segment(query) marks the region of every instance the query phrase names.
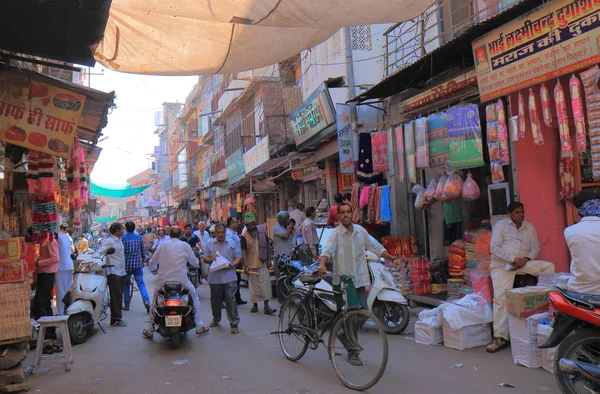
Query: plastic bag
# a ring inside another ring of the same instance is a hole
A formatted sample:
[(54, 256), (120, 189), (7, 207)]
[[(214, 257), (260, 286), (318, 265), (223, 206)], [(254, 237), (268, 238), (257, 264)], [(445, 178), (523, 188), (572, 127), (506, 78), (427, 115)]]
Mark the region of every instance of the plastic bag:
[(428, 129), (428, 123), (427, 118), (422, 117), (415, 121), (415, 134), (416, 156), (416, 168), (429, 168), (429, 152)]
[(416, 197), (414, 205), (416, 209), (422, 210), (426, 208), (428, 205), (425, 199), (424, 194), (426, 190), (422, 185), (418, 184), (414, 185), (412, 189), (412, 193), (416, 194)]
[(471, 174), (469, 173), (466, 180), (463, 185), (462, 190), (462, 196), (465, 201), (474, 201), (480, 198), (480, 190), (478, 185), (472, 178)]
[(516, 116), (512, 116), (509, 120), (509, 129), (511, 137), (511, 141), (514, 141), (512, 142), (518, 141), (519, 137), (518, 122), (518, 116), (514, 115)]
[(463, 181), (461, 177), (458, 172), (454, 171), (448, 177), (447, 181), (445, 182), (444, 189), (442, 195), (442, 200), (447, 201), (456, 199), (460, 197), (463, 184)]
[(534, 94), (533, 89), (529, 88), (528, 106), (530, 118), (530, 123), (534, 142), (534, 146), (537, 147), (544, 144), (544, 140), (541, 131), (541, 127), (538, 116), (536, 102)]
[(540, 89), (540, 95), (542, 106), (542, 111), (544, 123), (546, 126), (551, 127), (552, 125), (552, 115), (550, 106), (549, 93), (547, 88), (543, 83)]
[(425, 201), (428, 203), (431, 203), (435, 202), (435, 194), (437, 186), (437, 182), (435, 180), (431, 180), (424, 194)]
[(214, 272), (227, 268), (231, 263), (226, 259), (219, 254), (217, 254), (215, 261), (211, 264), (209, 268), (210, 272)]
[(459, 106), (451, 108), (446, 112), (448, 124), (449, 150), (450, 152), (450, 166), (455, 169), (460, 168), (470, 168), (484, 166), (482, 143), (481, 126), (479, 116), (479, 110), (476, 104), (468, 104), (470, 105)]
[(439, 201), (443, 201), (442, 196), (444, 188), (445, 183), (447, 179), (447, 177), (445, 174), (441, 176), (440, 177), (437, 183), (436, 190), (434, 196), (435, 199)]
[(573, 155), (570, 136), (569, 133), (569, 126), (568, 121), (567, 106), (564, 94), (564, 90), (559, 80), (556, 85), (554, 91), (554, 95), (559, 128), (559, 132), (561, 144), (561, 157), (572, 157)]
[(493, 315), (492, 310), (485, 297), (478, 293), (473, 293), (451, 303), (442, 304), (438, 309), (438, 320), (444, 319), (453, 331), (464, 327), (469, 326), (489, 323), (493, 321)]
[(502, 99), (498, 99), (496, 106), (497, 117), (498, 139), (500, 143), (500, 147), (501, 161), (504, 166), (510, 164), (510, 155), (508, 141), (508, 131), (506, 122), (506, 118), (504, 106)]
[(581, 153), (586, 150), (586, 137), (585, 122), (583, 104), (581, 89), (581, 82), (574, 74), (570, 79), (569, 84), (574, 122), (576, 127), (576, 140), (578, 149)]
[(519, 132), (519, 139), (524, 139), (525, 137), (526, 123), (525, 104), (524, 99), (521, 93), (522, 92), (519, 92), (518, 97), (518, 110)]

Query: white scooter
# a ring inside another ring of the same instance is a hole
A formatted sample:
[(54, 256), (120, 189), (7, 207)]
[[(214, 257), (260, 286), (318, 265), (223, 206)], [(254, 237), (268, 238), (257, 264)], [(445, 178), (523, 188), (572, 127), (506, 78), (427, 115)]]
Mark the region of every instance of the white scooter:
[[(396, 288), (395, 281), (390, 271), (382, 264), (382, 260), (377, 257), (373, 252), (365, 251), (371, 279), (371, 285), (368, 289), (368, 296), (367, 303), (369, 311), (373, 312), (380, 320), (384, 326), (385, 331), (390, 334), (398, 334), (403, 332), (409, 324), (410, 314), (407, 300)], [(322, 293), (323, 297), (319, 295), (319, 290), (329, 291), (333, 291), (332, 284), (327, 280), (322, 280), (317, 283), (315, 291), (319, 296), (327, 307), (333, 311), (337, 309), (336, 305), (331, 299), (330, 293)], [(296, 277), (292, 282), (295, 287), (302, 288), (308, 288)]]
[[(74, 274), (73, 282), (70, 290), (63, 299), (65, 306), (65, 314), (69, 315), (68, 325), (71, 342), (73, 344), (80, 344), (86, 341), (96, 323), (104, 333), (100, 322), (106, 319), (110, 300), (107, 284), (106, 268), (113, 267), (103, 263), (104, 255), (100, 258), (96, 255), (86, 254), (78, 255), (78, 259), (82, 260)], [(115, 252), (114, 248), (109, 248), (105, 253), (109, 255)]]

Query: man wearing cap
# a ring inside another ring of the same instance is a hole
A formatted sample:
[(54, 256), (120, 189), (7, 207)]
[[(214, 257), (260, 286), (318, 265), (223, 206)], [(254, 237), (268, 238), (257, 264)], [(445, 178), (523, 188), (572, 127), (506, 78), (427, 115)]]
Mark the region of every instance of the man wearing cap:
[(269, 315), (275, 314), (277, 310), (269, 307), (269, 299), (272, 298), (272, 291), (268, 268), (269, 254), (268, 252), (269, 248), (266, 230), (263, 225), (256, 225), (256, 216), (252, 213), (246, 213), (245, 218), (246, 227), (242, 233), (241, 240), (241, 247), (243, 255), (243, 260), (244, 270), (248, 277), (248, 284), (251, 297), (251, 301), (253, 305), (250, 312), (253, 313), (258, 313), (258, 302), (263, 302), (264, 308), (264, 314)]
[(68, 225), (64, 223), (60, 225), (60, 232), (58, 235), (59, 261), (55, 284), (56, 290), (56, 303), (59, 315), (64, 315), (64, 307), (63, 298), (70, 288), (72, 284), (73, 271), (74, 267), (73, 260), (70, 255), (75, 251), (72, 239), (68, 233)]

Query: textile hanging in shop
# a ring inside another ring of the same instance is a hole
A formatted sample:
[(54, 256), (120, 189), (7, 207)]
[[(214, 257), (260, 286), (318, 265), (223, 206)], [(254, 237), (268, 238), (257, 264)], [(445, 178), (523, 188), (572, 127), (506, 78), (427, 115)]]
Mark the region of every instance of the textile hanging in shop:
[(404, 152), (406, 160), (406, 170), (408, 181), (414, 184), (417, 184), (416, 162), (415, 136), (414, 129), (414, 122), (410, 122), (405, 124), (403, 129), (404, 131)]
[(57, 167), (57, 160), (54, 156), (41, 152), (30, 150), (28, 154), (28, 169), (26, 177), (28, 184), (29, 194), (33, 195), (38, 194), (48, 194), (54, 192), (54, 184)]
[(142, 192), (147, 189), (150, 185), (143, 186), (135, 188), (114, 189), (110, 189), (102, 187), (97, 185), (92, 182), (91, 185), (91, 193), (96, 196), (117, 197), (128, 197), (133, 196)]
[(333, 35), (343, 26), (355, 26), (366, 31), (360, 33), (371, 36), (375, 33), (364, 27), (379, 23), (396, 23), (412, 19), (421, 14), (433, 4), (433, 0), (372, 0), (369, 4), (369, 12), (365, 12), (365, 2), (361, 0), (345, 0), (341, 10), (339, 2), (328, 1), (272, 0), (253, 1), (247, 0), (225, 0), (200, 2), (192, 0), (169, 1), (155, 0), (113, 0), (103, 38), (95, 50), (95, 59), (110, 69), (123, 72), (165, 75), (207, 75), (219, 73), (226, 74), (254, 69), (278, 63), (320, 43)]
[(370, 184), (379, 182), (384, 176), (380, 173), (374, 173), (373, 168), (372, 148), (371, 133), (359, 133), (359, 155), (357, 177), (361, 182)]
[(463, 223), (462, 206), (460, 201), (455, 203), (443, 203), (444, 215), (446, 224), (448, 225), (456, 223)]
[(390, 187), (389, 185), (385, 185), (381, 187), (381, 197), (380, 218), (381, 222), (392, 222), (391, 194)]
[(385, 172), (389, 170), (388, 155), (388, 147), (387, 132), (376, 132), (371, 134), (372, 151), (373, 163), (373, 172)]
[(359, 204), (359, 208), (361, 209), (365, 207), (369, 204), (369, 198), (370, 186), (364, 186), (361, 191), (360, 195)]
[(458, 106), (450, 109), (445, 113), (447, 114), (450, 158), (450, 164), (452, 168), (470, 168), (484, 166), (481, 127), (478, 107), (474, 103), (462, 106)]
[(388, 128), (386, 132), (387, 134), (388, 149), (387, 147), (388, 155), (388, 176), (393, 177), (395, 174), (395, 168), (394, 157), (395, 153), (394, 149), (393, 130), (392, 128)]
[(358, 183), (353, 183), (352, 187), (351, 200), (350, 204), (351, 204), (353, 215), (352, 219), (354, 223), (358, 223), (360, 217), (359, 204), (360, 184)]
[(415, 134), (416, 156), (415, 162), (417, 168), (429, 168), (429, 152), (428, 131), (427, 118), (422, 117), (415, 121)]
[(53, 233), (57, 231), (57, 224), (58, 216), (56, 203), (54, 194), (52, 192), (48, 194), (38, 194), (33, 196), (32, 207), (32, 229), (34, 242), (40, 242), (46, 239), (48, 233)]
[(444, 165), (449, 159), (449, 151), (448, 128), (444, 113), (437, 113), (428, 117), (428, 132), (429, 154), (429, 167), (435, 167)]
[(394, 128), (393, 132), (394, 138), (394, 153), (396, 165), (396, 172), (398, 175), (398, 179), (397, 177), (399, 183), (404, 183), (406, 176), (405, 156), (404, 137), (403, 125), (399, 125)]

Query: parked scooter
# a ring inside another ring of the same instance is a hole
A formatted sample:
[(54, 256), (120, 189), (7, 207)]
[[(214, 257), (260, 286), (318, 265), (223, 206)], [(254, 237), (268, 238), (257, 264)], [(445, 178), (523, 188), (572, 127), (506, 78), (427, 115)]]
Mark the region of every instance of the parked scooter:
[[(390, 334), (398, 334), (403, 332), (409, 324), (410, 314), (408, 302), (404, 296), (397, 291), (394, 279), (390, 271), (383, 265), (381, 260), (372, 252), (366, 251), (366, 258), (370, 273), (371, 285), (368, 289), (369, 292), (367, 302), (368, 310), (373, 312), (380, 320), (384, 326), (385, 331)], [(336, 304), (331, 295), (320, 290), (332, 292), (333, 288), (332, 285), (333, 275), (326, 275), (323, 280), (316, 284), (316, 292), (319, 297), (331, 311), (336, 311)], [(294, 288), (308, 289), (296, 276), (292, 281)], [(292, 272), (301, 268), (297, 263), (292, 261), (288, 266)], [(318, 268), (318, 263), (312, 265), (304, 268), (305, 270), (314, 271)]]
[(550, 336), (539, 348), (545, 349), (559, 346), (555, 358), (555, 377), (561, 391), (566, 394), (595, 393), (600, 393), (600, 296), (571, 292), (557, 287), (557, 291), (550, 292), (549, 296), (554, 315), (554, 319), (551, 325), (553, 330)]
[(191, 329), (195, 328), (194, 316), (195, 310), (192, 299), (187, 291), (180, 282), (172, 281), (165, 283), (162, 288), (157, 293), (155, 301), (154, 318), (154, 323), (159, 334), (165, 338), (170, 339), (170, 344), (171, 348), (176, 349), (180, 346), (181, 336)]
[(105, 256), (115, 253), (115, 248), (109, 248), (103, 256), (99, 259), (90, 254), (79, 255), (78, 258), (82, 260), (74, 274), (74, 278), (71, 288), (65, 295), (63, 299), (65, 306), (65, 314), (69, 315), (68, 324), (70, 339), (72, 344), (80, 344), (86, 341), (96, 323), (104, 333), (104, 329), (100, 326), (100, 322), (106, 319), (110, 300), (107, 285), (107, 275), (106, 268), (113, 267), (103, 263)]

